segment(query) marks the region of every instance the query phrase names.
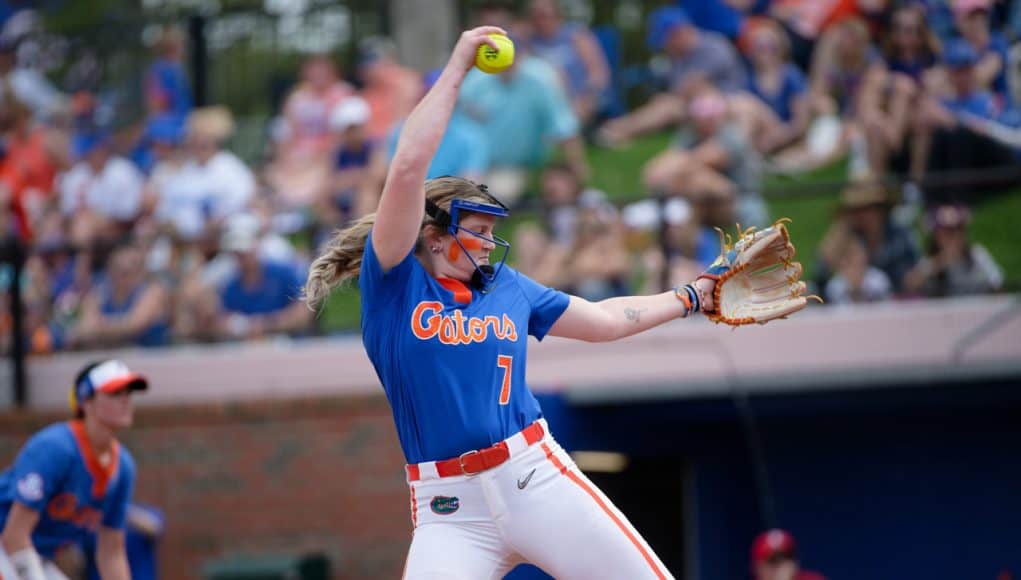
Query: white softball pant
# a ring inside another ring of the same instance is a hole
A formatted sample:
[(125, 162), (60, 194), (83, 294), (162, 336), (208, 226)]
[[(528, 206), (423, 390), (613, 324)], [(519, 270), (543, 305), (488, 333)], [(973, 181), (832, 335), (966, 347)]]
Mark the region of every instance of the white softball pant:
[(477, 474), (409, 482), (414, 533), (403, 576), (407, 580), (471, 580), (500, 579), (519, 563), (532, 563), (560, 580), (632, 580), (673, 578), (666, 568), (626, 518), (580, 470), (548, 433), (542, 440), (524, 449), (497, 467)]
[[(5, 551), (2, 545), (0, 545), (0, 580), (21, 580), (16, 573), (13, 564), (11, 564)], [(43, 560), (43, 570), (46, 580), (68, 580), (67, 576), (62, 573), (53, 562), (47, 560)]]

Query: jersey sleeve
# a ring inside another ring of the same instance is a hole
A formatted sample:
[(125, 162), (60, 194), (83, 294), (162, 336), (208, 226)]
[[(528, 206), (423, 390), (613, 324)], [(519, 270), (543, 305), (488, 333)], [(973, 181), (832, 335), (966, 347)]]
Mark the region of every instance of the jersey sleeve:
[(62, 441), (48, 430), (33, 436), (23, 448), (16, 459), (14, 466), (14, 478), (15, 484), (14, 499), (37, 512), (42, 511), (53, 496), (57, 494), (66, 476), (72, 456), (66, 442)]
[(106, 500), (103, 512), (102, 525), (108, 528), (120, 530), (124, 529), (128, 505), (131, 499), (134, 487), (135, 469), (133, 460), (129, 454), (123, 453), (121, 459), (120, 472), (117, 477), (116, 485), (109, 491), (110, 495)]
[(361, 303), (364, 309), (371, 310), (378, 309), (391, 303), (404, 292), (411, 278), (415, 263), (414, 250), (410, 250), (403, 260), (388, 271), (384, 272), (372, 245), (372, 236), (370, 231), (367, 237), (359, 277), (359, 287), (361, 294)]
[(515, 271), (517, 282), (531, 308), (529, 320), (528, 333), (541, 341), (553, 325), (568, 307), (570, 299), (564, 292), (546, 287), (520, 273)]

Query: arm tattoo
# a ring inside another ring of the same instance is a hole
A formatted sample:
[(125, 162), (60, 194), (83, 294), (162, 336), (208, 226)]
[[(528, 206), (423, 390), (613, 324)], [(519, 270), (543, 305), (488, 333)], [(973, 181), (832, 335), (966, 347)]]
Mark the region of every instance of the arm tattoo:
[(624, 312), (625, 318), (636, 323), (640, 322), (641, 313), (648, 309), (638, 309), (629, 307), (625, 307)]

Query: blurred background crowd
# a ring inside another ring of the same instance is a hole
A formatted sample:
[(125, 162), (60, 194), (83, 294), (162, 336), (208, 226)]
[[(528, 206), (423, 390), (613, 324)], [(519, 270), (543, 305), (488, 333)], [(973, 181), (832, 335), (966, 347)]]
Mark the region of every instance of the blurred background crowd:
[[(763, 226), (787, 215), (814, 288), (830, 305), (986, 293), (1014, 288), (1021, 274), (980, 241), (998, 231), (974, 229), (975, 215), (997, 224), (1021, 196), (1021, 0), (725, 0), (600, 3), (533, 1), (469, 3), (462, 13), (464, 24), (497, 24), (509, 30), (519, 52), (513, 68), (498, 76), (472, 71), (429, 176), (460, 175), (482, 182), (516, 211), (501, 233), (512, 241), (511, 263), (540, 282), (595, 300), (626, 293), (659, 291), (696, 276), (722, 249), (716, 227)], [(25, 348), (34, 355), (69, 349), (308, 335), (354, 329), (355, 292), (341, 293), (319, 318), (297, 300), (310, 258), (335, 229), (373, 209), (403, 120), (438, 74), (403, 63), (396, 43), (383, 35), (354, 33), (346, 46), (332, 50), (306, 49), (271, 83), (247, 83), (235, 75), (223, 98), (209, 98), (210, 72), (194, 66), (213, 48), (197, 17), (170, 19), (133, 37), (104, 40), (146, 47), (129, 90), (117, 72), (134, 62), (91, 47), (65, 29), (78, 7), (54, 0), (49, 11), (13, 1), (0, 2), (0, 223), (10, 259), (0, 271), (0, 335), (4, 350), (10, 349), (14, 301), (22, 305)], [(275, 95), (268, 115), (249, 116), (247, 94)], [(822, 201), (788, 194), (813, 185), (824, 190)]]

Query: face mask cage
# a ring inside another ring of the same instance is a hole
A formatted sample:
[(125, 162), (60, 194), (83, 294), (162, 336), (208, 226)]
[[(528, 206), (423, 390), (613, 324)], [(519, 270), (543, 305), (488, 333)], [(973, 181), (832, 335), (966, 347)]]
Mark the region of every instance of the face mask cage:
[[(455, 241), (468, 258), (475, 269), (472, 279), (472, 285), (478, 289), (484, 290), (495, 281), (506, 261), (510, 248), (510, 243), (497, 236), (488, 237), (458, 225), (464, 212), (477, 213), (502, 218), (509, 216), (509, 209), (489, 193), (485, 185), (480, 185), (479, 190), (493, 203), (483, 203), (455, 198), (451, 204), (451, 210), (447, 212), (430, 200), (426, 200), (426, 212), (437, 224), (441, 229), (454, 236)], [(489, 242), (503, 249), (500, 259), (493, 263), (480, 266), (466, 249), (459, 238), (461, 231), (485, 242)]]

